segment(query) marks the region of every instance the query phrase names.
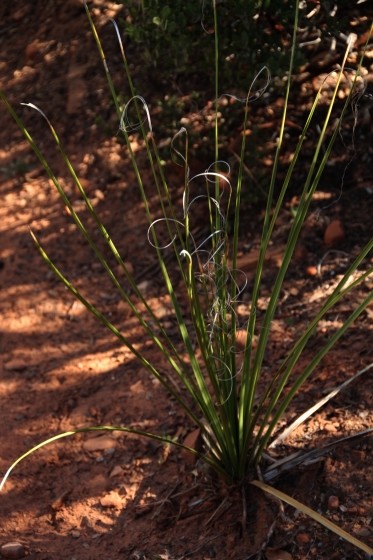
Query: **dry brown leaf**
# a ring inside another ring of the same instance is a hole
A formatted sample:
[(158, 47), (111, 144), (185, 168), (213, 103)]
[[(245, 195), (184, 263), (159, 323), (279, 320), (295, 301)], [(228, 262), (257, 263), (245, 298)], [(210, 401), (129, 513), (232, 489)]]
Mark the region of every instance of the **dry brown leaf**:
[(329, 223), (324, 233), (324, 244), (327, 246), (331, 246), (343, 240), (345, 236), (344, 226), (340, 220), (334, 220)]

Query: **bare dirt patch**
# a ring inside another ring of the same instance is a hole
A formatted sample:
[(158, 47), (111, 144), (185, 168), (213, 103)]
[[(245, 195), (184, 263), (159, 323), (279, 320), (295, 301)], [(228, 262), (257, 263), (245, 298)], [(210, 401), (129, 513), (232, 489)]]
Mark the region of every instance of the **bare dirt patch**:
[[(122, 347), (65, 291), (41, 260), (28, 233), (30, 227), (39, 235), (49, 252), (83, 290), (89, 288), (98, 304), (123, 326), (132, 342), (145, 348), (148, 344), (127, 309), (115, 294), (77, 234), (56, 193), (13, 122), (2, 107), (0, 137), (0, 279), (1, 285), (0, 368), (1, 428), (0, 473), (4, 473), (14, 459), (40, 441), (64, 430), (99, 424), (127, 425), (184, 439), (193, 429), (177, 406)], [(242, 489), (227, 487), (180, 452), (157, 443), (117, 432), (77, 436), (41, 450), (17, 468), (1, 496), (0, 546), (15, 540), (22, 545), (17, 554), (40, 560), (52, 559), (89, 560), (100, 558), (142, 560), (253, 558), (265, 543), (264, 558), (361, 559), (365, 556), (299, 513), (266, 498), (256, 489), (246, 486), (247, 520), (243, 528)], [(0, 73), (2, 86), (15, 104), (24, 101), (39, 104), (52, 118), (88, 192), (139, 282), (145, 280), (149, 302), (161, 313), (167, 313), (167, 301), (147, 240), (144, 212), (123, 149), (117, 141), (115, 115), (107, 100), (105, 80), (84, 13), (78, 2), (52, 3), (14, 1), (0, 7), (2, 23)], [(364, 242), (372, 236), (372, 181), (358, 160), (372, 161), (370, 123), (359, 128), (354, 162), (349, 166), (342, 193), (338, 171), (347, 167), (336, 158), (321, 185), (284, 290), (263, 375), (271, 375), (271, 365), (279, 360), (319, 303)], [(275, 482), (285, 491), (322, 513), (373, 547), (371, 476), (371, 438), (344, 443), (325, 453), (317, 463), (292, 470)], [(277, 450), (278, 455), (319, 446), (372, 426), (372, 369), (300, 427)], [(342, 382), (372, 362), (372, 309), (368, 309), (323, 363), (298, 396), (283, 425)], [(241, 265), (249, 277), (248, 294), (258, 241), (260, 209), (248, 203), (243, 220)], [(95, 20), (104, 37), (115, 68), (120, 58), (108, 21), (120, 11), (117, 5), (97, 0), (93, 4)], [(278, 249), (284, 242), (296, 201), (296, 193), (282, 213), (261, 303), (264, 309), (277, 264)], [(21, 109), (26, 122), (35, 132), (61, 181), (69, 181), (38, 114)], [(371, 286), (368, 282), (320, 325), (319, 338), (308, 351), (308, 359), (321, 339), (341, 323)], [(329, 224), (338, 221), (344, 231), (330, 243), (325, 237)], [(168, 165), (172, 184), (180, 189), (178, 170)], [(265, 117), (258, 112), (259, 125)]]

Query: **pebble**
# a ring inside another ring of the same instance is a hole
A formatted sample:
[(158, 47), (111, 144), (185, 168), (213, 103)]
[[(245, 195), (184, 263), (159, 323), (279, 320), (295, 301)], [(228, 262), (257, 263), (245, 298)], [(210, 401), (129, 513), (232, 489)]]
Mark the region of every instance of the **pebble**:
[(137, 287), (142, 294), (145, 295), (150, 291), (153, 285), (154, 284), (150, 281), (148, 280), (144, 280), (138, 284)]
[(82, 533), (78, 530), (72, 530), (70, 533), (71, 537), (75, 538), (76, 539), (80, 538), (81, 534)]
[[(132, 263), (128, 261), (124, 261), (124, 264), (126, 268), (128, 273), (132, 276), (134, 272), (134, 267)], [(122, 272), (122, 267), (120, 266), (119, 265), (117, 271), (120, 272)]]
[(328, 509), (338, 509), (339, 505), (339, 499), (337, 496), (333, 495), (330, 495), (328, 499)]
[(26, 556), (26, 551), (24, 547), (21, 543), (15, 542), (10, 542), (1, 546), (0, 551), (1, 556), (6, 559), (18, 559), (22, 558)]
[(338, 431), (339, 424), (334, 424), (330, 422), (328, 422), (324, 424), (323, 429), (328, 432), (333, 433)]
[(31, 60), (33, 59), (40, 53), (41, 49), (41, 44), (38, 40), (34, 40), (28, 44), (25, 50), (25, 54), (26, 60)]
[(27, 364), (25, 360), (14, 358), (4, 364), (4, 369), (7, 371), (21, 371), (27, 368)]
[(310, 535), (308, 533), (304, 532), (297, 533), (296, 540), (299, 545), (304, 545), (309, 543), (311, 539)]
[(121, 508), (122, 506), (122, 501), (121, 497), (117, 492), (113, 491), (111, 491), (100, 499), (100, 503), (102, 507), (108, 507)]
[(111, 437), (106, 435), (88, 439), (83, 443), (83, 449), (90, 452), (95, 451), (109, 451), (107, 450), (115, 449), (116, 445), (116, 441)]
[(119, 465), (115, 465), (110, 473), (109, 477), (112, 478), (118, 476), (122, 476), (124, 471), (123, 472), (123, 468)]
[(362, 537), (367, 537), (371, 535), (371, 530), (367, 527), (359, 527), (354, 530), (354, 532), (357, 536)]
[(291, 295), (295, 297), (298, 296), (299, 293), (299, 289), (295, 287), (291, 287), (289, 291)]
[(79, 317), (83, 313), (87, 310), (86, 309), (83, 303), (78, 300), (74, 300), (67, 314), (68, 318), (70, 319), (74, 319)]

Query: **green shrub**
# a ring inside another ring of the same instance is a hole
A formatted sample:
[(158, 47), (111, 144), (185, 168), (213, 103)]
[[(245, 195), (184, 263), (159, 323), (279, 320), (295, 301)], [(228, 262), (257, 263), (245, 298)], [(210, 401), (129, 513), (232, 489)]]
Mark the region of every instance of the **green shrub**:
[[(144, 0), (140, 2), (132, 0), (124, 3), (125, 13), (123, 24), (124, 33), (134, 45), (133, 52), (134, 66), (145, 64), (151, 85), (158, 84), (169, 91), (170, 85), (175, 84), (183, 91), (188, 93), (192, 90), (209, 95), (215, 91), (211, 77), (213, 73), (214, 31), (213, 10), (212, 3), (208, 2), (175, 0), (166, 2), (155, 0)], [(253, 2), (246, 0), (235, 0), (218, 2), (220, 24), (219, 33), (219, 46), (220, 50), (219, 65), (221, 91), (235, 90), (245, 92), (248, 86), (261, 66), (265, 65), (279, 75), (288, 69), (288, 48), (294, 9), (290, 3), (270, 0)]]

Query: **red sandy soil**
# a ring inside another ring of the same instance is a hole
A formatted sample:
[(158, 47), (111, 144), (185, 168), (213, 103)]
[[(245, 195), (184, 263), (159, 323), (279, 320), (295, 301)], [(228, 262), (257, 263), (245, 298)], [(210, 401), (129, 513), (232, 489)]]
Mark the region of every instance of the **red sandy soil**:
[[(132, 343), (152, 355), (154, 351), (124, 303), (115, 293), (75, 229), (54, 188), (11, 118), (2, 106), (0, 134), (0, 258), (1, 262), (0, 337), (0, 475), (4, 474), (13, 460), (42, 440), (72, 428), (102, 424), (123, 425), (183, 439), (194, 429), (178, 406), (122, 346), (66, 290), (44, 264), (29, 234), (30, 227), (67, 275), (124, 329)], [(188, 456), (163, 444), (118, 432), (75, 436), (42, 449), (17, 467), (0, 496), (0, 546), (13, 541), (20, 543), (17, 555), (39, 560), (113, 560), (250, 559), (365, 559), (365, 555), (296, 510), (281, 504), (246, 486), (247, 522), (242, 526), (242, 489), (226, 486)], [(22, 101), (37, 103), (51, 117), (92, 201), (143, 289), (153, 310), (168, 319), (171, 330), (175, 322), (147, 240), (144, 211), (122, 146), (117, 142), (114, 110), (107, 102), (105, 79), (84, 12), (76, 2), (17, 2), (2, 3), (0, 83), (15, 105)], [(371, 123), (365, 113), (356, 135), (355, 156), (342, 185), (336, 174), (338, 155), (321, 185), (285, 287), (265, 363), (268, 374), (281, 357), (362, 245), (372, 234), (372, 176), (367, 171), (372, 160)], [(367, 544), (373, 547), (371, 476), (371, 437), (348, 441), (324, 453), (317, 462), (296, 468), (275, 481), (276, 486), (324, 515)], [(372, 427), (372, 368), (300, 426), (276, 451), (278, 457), (297, 450), (314, 448)], [(367, 309), (307, 382), (284, 419), (282, 427), (339, 384), (372, 363), (372, 309)], [(84, 217), (84, 210), (40, 117), (34, 111), (19, 109)], [(260, 212), (248, 205), (243, 222), (241, 263), (250, 281), (256, 260)], [(104, 36), (117, 69), (119, 56), (108, 18), (119, 15), (121, 7), (103, 0), (92, 2), (94, 21)], [(341, 324), (364, 294), (373, 288), (370, 279), (319, 326), (321, 338)], [(274, 247), (283, 247), (296, 195), (280, 216)], [(260, 305), (265, 307), (279, 256), (274, 248)], [(165, 166), (177, 190), (180, 186), (179, 172), (169, 165)], [(300, 368), (317, 348), (319, 338), (308, 350)], [(337, 239), (324, 238), (334, 232)]]

